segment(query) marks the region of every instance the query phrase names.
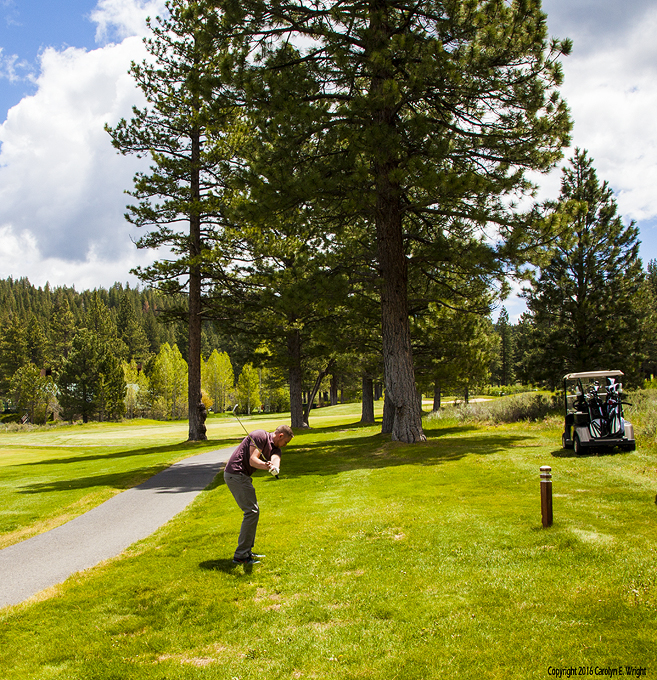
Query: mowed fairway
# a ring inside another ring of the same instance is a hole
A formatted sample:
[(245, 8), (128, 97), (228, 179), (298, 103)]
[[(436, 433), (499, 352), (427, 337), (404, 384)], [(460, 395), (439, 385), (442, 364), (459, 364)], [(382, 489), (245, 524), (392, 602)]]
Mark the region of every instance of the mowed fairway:
[[(263, 474), (254, 478), (262, 512), (256, 549), (267, 556), (249, 572), (231, 563), (241, 515), (220, 478), (176, 519), (117, 558), (75, 577), (39, 597), (0, 613), (0, 678), (143, 678), (380, 678), (547, 678), (573, 667), (578, 675), (609, 676), (612, 669), (645, 669), (646, 678), (657, 676), (657, 453), (640, 440), (637, 452), (576, 458), (561, 449), (559, 428), (538, 424), (478, 428), (447, 421), (426, 425), (429, 442), (412, 446), (392, 442), (375, 427), (358, 426), (359, 405), (313, 411), (310, 431), (298, 434), (284, 453), (280, 481)], [(57, 501), (70, 514), (126, 487), (137, 478), (200, 449), (180, 442), (187, 436), (184, 424), (89, 426), (51, 432), (0, 435), (3, 527), (6, 537), (38, 531), (44, 518), (62, 518)], [(553, 470), (555, 525), (548, 530), (541, 527), (539, 466), (548, 464)], [(229, 419), (209, 420), (210, 447), (226, 446), (237, 441), (240, 429)], [(249, 418), (247, 427), (273, 429), (279, 419)]]

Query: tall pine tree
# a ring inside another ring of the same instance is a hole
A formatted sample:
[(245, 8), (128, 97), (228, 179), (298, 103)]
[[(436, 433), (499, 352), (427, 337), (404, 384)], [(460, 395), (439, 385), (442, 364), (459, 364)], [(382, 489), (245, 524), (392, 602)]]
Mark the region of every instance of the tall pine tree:
[(533, 381), (543, 380), (555, 387), (566, 372), (606, 369), (622, 369), (632, 381), (637, 382), (644, 349), (643, 323), (647, 309), (642, 293), (643, 274), (639, 251), (638, 229), (634, 223), (625, 224), (617, 212), (617, 205), (608, 183), (599, 181), (591, 159), (585, 151), (577, 149), (568, 166), (564, 168), (560, 196), (553, 210), (564, 225), (563, 233), (549, 255), (549, 260), (525, 295), (527, 302), (531, 327), (528, 347), (523, 360), (526, 372)]
[(137, 173), (131, 194), (139, 203), (129, 207), (128, 220), (138, 226), (152, 229), (137, 242), (138, 247), (149, 248), (167, 247), (177, 257), (159, 262), (138, 272), (143, 280), (172, 294), (187, 293), (187, 310), (177, 310), (186, 318), (188, 329), (188, 390), (189, 440), (207, 439), (201, 416), (201, 356), (203, 263), (209, 239), (216, 235), (222, 204), (221, 178), (223, 165), (230, 156), (229, 141), (233, 109), (224, 99), (225, 92), (219, 76), (225, 51), (219, 38), (219, 15), (205, 1), (170, 0), (167, 4), (167, 16), (151, 26), (154, 37), (145, 40), (151, 58), (140, 64), (132, 64), (131, 73), (148, 101), (145, 109), (135, 109), (131, 121), (121, 120), (115, 128), (106, 128), (112, 137), (114, 146), (123, 154), (150, 156), (152, 163), (149, 173)]

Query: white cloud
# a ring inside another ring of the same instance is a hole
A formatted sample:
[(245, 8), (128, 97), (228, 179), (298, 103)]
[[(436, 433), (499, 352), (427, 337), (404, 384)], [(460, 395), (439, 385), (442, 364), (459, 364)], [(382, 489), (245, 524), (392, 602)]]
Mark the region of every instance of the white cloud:
[(28, 79), (32, 74), (32, 69), (30, 64), (24, 60), (19, 60), (18, 54), (4, 55), (2, 46), (0, 49), (0, 79), (5, 79), (12, 83), (17, 82), (27, 77)]
[(43, 287), (48, 282), (54, 286), (63, 285), (70, 286), (74, 285), (78, 291), (103, 287), (107, 288), (116, 282), (130, 282), (130, 286), (138, 283), (137, 278), (129, 273), (130, 269), (137, 266), (144, 266), (152, 263), (152, 253), (134, 248), (128, 249), (119, 262), (102, 257), (96, 247), (92, 247), (83, 261), (68, 261), (54, 257), (44, 256), (35, 236), (29, 232), (18, 234), (9, 227), (0, 227), (0, 268), (3, 278), (10, 276), (16, 279), (24, 277), (28, 278), (32, 284)]
[(122, 192), (128, 188), (137, 165), (135, 159), (118, 157), (104, 128), (105, 123), (115, 123), (123, 115), (129, 115), (131, 106), (138, 98), (127, 70), (130, 60), (139, 54), (142, 48), (139, 38), (128, 38), (120, 44), (88, 52), (73, 48), (60, 52), (50, 48), (41, 55), (41, 73), (37, 80), (38, 93), (24, 99), (10, 110), (6, 121), (0, 129), (2, 148), (0, 162), (0, 224), (9, 224), (15, 233), (32, 233), (41, 250), (64, 260), (84, 260), (93, 244), (108, 257), (117, 257), (129, 244), (127, 224), (122, 218), (126, 198)]
[(657, 216), (657, 196), (653, 190), (657, 180), (657, 130), (653, 123), (657, 102), (657, 44), (653, 38), (657, 29), (657, 9), (653, 9), (631, 28), (626, 40), (606, 42), (604, 49), (586, 53), (580, 57), (576, 52), (565, 61), (565, 95), (572, 110), (574, 123), (573, 144), (589, 150), (600, 178), (608, 180), (616, 192), (620, 212), (626, 217), (640, 221)]
[[(601, 180), (607, 180), (615, 191), (620, 213), (627, 219), (648, 220), (657, 216), (657, 195), (653, 192), (657, 179), (657, 129), (652, 122), (657, 108), (657, 44), (653, 38), (657, 29), (657, 8), (646, 0), (632, 0), (621, 5), (615, 2), (595, 2), (595, 6), (585, 0), (573, 3), (562, 0), (548, 0), (544, 4), (547, 9), (551, 32), (561, 37), (572, 37), (574, 41), (573, 53), (563, 60), (565, 80), (562, 90), (570, 108), (574, 122), (571, 148), (565, 151), (565, 161), (572, 156), (575, 146), (588, 150)], [(556, 172), (538, 181), (541, 185), (540, 198), (556, 198), (560, 188), (560, 172)]]
[(139, 61), (147, 55), (140, 34), (144, 25), (136, 20), (149, 8), (163, 3), (130, 2), (126, 0), (101, 0), (96, 11), (100, 28), (120, 34), (139, 33), (95, 50), (47, 48), (41, 54), (35, 94), (25, 98), (12, 108), (0, 130), (0, 278), (27, 276), (36, 284), (74, 284), (79, 288), (109, 285), (115, 281), (135, 280), (128, 273), (131, 267), (152, 261), (153, 253), (138, 251), (130, 239), (138, 233), (124, 219), (125, 206), (131, 199), (123, 192), (131, 187), (135, 171), (144, 168), (145, 161), (118, 155), (104, 129), (106, 123), (113, 125), (122, 117), (130, 118), (132, 105), (141, 103), (141, 96), (128, 72), (131, 61)]
[(547, 14), (550, 33), (559, 38), (570, 38), (574, 40), (576, 51), (581, 53), (600, 50), (601, 45), (618, 40), (624, 35), (631, 32), (638, 21), (654, 7), (654, 0), (595, 0), (543, 0), (542, 7)]
[(147, 28), (146, 21), (147, 17), (154, 19), (165, 12), (165, 4), (163, 0), (100, 0), (90, 16), (91, 20), (97, 24), (96, 39), (101, 44), (113, 39), (123, 40), (124, 38), (136, 35), (145, 35)]

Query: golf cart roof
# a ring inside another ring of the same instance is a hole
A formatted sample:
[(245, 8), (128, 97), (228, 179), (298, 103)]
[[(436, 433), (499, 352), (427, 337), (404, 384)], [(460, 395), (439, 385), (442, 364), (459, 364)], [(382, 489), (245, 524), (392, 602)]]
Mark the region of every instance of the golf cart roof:
[(625, 374), (619, 370), (599, 370), (601, 371), (596, 371), (576, 373), (571, 373), (564, 376), (564, 380), (583, 378), (594, 378), (617, 377), (623, 376)]

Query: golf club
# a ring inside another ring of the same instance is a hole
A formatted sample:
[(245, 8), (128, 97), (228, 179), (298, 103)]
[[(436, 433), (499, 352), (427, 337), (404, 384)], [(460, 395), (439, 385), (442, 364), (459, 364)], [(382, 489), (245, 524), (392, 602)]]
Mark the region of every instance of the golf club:
[[(240, 424), (246, 435), (248, 439), (252, 442), (259, 454), (259, 456), (262, 460), (262, 453), (253, 440), (240, 419), (239, 418), (236, 413), (237, 407), (238, 409), (239, 404), (235, 404), (234, 408), (232, 410), (233, 414)], [(277, 474), (272, 473), (278, 481), (279, 477)]]

